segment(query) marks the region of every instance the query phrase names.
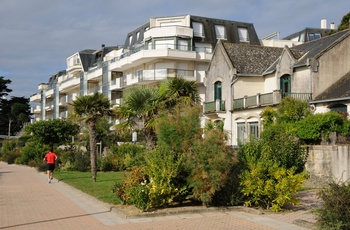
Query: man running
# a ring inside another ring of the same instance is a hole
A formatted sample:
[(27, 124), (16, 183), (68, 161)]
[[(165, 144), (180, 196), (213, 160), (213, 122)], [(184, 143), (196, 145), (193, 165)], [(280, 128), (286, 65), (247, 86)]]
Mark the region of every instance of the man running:
[(53, 172), (55, 168), (55, 161), (58, 159), (57, 155), (53, 152), (52, 147), (47, 154), (45, 156), (43, 160), (46, 161), (47, 167), (48, 184), (49, 182), (50, 184), (52, 179), (53, 181)]

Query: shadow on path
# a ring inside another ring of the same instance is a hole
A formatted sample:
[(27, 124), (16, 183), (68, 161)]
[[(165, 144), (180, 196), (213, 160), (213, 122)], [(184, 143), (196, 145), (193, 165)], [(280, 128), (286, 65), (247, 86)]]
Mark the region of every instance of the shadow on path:
[(96, 215), (101, 214), (108, 213), (112, 211), (112, 207), (109, 211), (98, 212), (94, 213), (85, 214), (73, 216), (64, 217), (52, 219), (46, 220), (37, 221), (26, 223), (13, 225), (0, 227), (0, 229), (8, 229), (23, 226), (38, 224), (43, 223), (56, 221), (68, 219), (78, 218), (88, 216)]

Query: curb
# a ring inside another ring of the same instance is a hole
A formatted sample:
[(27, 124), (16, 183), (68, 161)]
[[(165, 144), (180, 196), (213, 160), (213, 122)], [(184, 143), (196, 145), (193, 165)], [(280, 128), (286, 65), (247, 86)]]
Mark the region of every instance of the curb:
[(138, 214), (131, 214), (123, 211), (117, 208), (112, 206), (110, 209), (111, 211), (115, 212), (123, 218), (126, 219), (146, 218), (153, 217), (161, 217), (171, 215), (192, 214), (200, 213), (215, 212), (232, 212), (230, 211), (244, 212), (257, 215), (263, 215), (264, 213), (260, 211), (255, 209), (242, 206), (224, 207), (211, 207), (200, 209), (178, 210), (177, 211), (171, 210), (164, 212), (159, 212), (155, 211), (151, 212), (145, 212)]

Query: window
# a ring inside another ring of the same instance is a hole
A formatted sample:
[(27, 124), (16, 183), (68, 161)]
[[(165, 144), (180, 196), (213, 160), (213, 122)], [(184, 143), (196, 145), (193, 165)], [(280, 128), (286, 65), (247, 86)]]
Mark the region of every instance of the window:
[(347, 106), (343, 104), (336, 104), (338, 105), (334, 105), (328, 108), (332, 111), (343, 112), (347, 112)]
[(181, 50), (187, 51), (188, 49), (188, 41), (183, 39), (179, 39), (181, 40), (178, 40), (178, 49)]
[(136, 36), (137, 42), (139, 40), (140, 32), (137, 32)]
[(314, 35), (315, 34), (312, 33), (308, 34), (309, 38), (309, 41), (311, 41), (315, 39)]
[(132, 40), (132, 36), (129, 36), (129, 45), (131, 45)]
[(282, 97), (289, 96), (291, 92), (291, 80), (290, 75), (285, 75), (280, 78), (280, 89), (282, 93)]
[(244, 139), (245, 128), (245, 124), (244, 122), (240, 122), (238, 123), (237, 124), (237, 142), (243, 144), (244, 144), (244, 141), (245, 137)]
[(215, 82), (214, 87), (214, 101), (218, 100), (217, 99), (221, 101), (222, 99), (222, 83), (220, 81), (216, 81), (218, 82)]
[(174, 44), (174, 40), (157, 40), (159, 41), (155, 41), (155, 49), (173, 49), (175, 48)]
[(194, 22), (192, 23), (193, 29), (193, 35), (196, 36), (200, 37), (204, 37), (203, 23), (202, 25), (202, 23)]
[(215, 31), (217, 40), (218, 39), (224, 39), (226, 38), (225, 33), (225, 27), (222, 25), (215, 25)]
[(138, 69), (138, 71), (137, 69), (132, 77), (132, 79), (137, 79), (141, 80), (142, 79), (142, 75), (143, 71), (142, 69)]
[(239, 27), (238, 29), (239, 41), (242, 42), (249, 42), (249, 40), (248, 29), (246, 28)]
[(319, 33), (308, 33), (309, 42), (310, 41), (315, 40), (321, 38), (321, 34)]
[(148, 50), (152, 50), (152, 41), (147, 41), (146, 44), (146, 49)]
[(251, 138), (258, 139), (258, 134), (259, 136), (258, 130), (259, 132), (258, 126), (258, 122), (249, 122), (248, 125), (249, 133), (249, 137)]

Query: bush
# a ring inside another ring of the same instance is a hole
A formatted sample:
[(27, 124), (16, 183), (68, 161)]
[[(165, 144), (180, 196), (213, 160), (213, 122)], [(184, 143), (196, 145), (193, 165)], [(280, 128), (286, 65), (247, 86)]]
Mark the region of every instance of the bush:
[(31, 161), (39, 162), (37, 161), (42, 161), (46, 152), (47, 152), (47, 148), (45, 148), (41, 145), (33, 142), (29, 142), (21, 149), (22, 157), (21, 155), (21, 160), (22, 164), (24, 164), (29, 165), (27, 164)]
[(116, 168), (113, 163), (113, 156), (110, 154), (106, 155), (108, 156), (98, 158), (98, 163), (99, 167), (98, 167), (100, 171), (106, 172), (109, 171), (114, 171)]
[[(240, 148), (238, 152), (239, 156), (240, 181), (241, 191), (248, 206), (253, 205), (260, 206), (267, 209), (271, 207), (273, 211), (279, 211), (286, 203), (297, 204), (298, 201), (296, 197), (297, 192), (306, 180), (307, 174), (304, 172), (297, 173), (297, 167), (285, 163), (285, 153), (281, 154), (279, 152), (284, 150), (283, 148), (279, 148), (277, 137), (272, 140), (271, 141), (270, 145), (263, 141), (251, 141)], [(295, 143), (293, 140), (289, 140), (282, 138), (280, 141)], [(283, 143), (283, 146), (289, 146), (289, 143)], [(296, 146), (290, 149), (298, 149)]]
[(111, 151), (112, 157), (111, 157), (113, 165), (115, 169), (120, 171), (125, 170), (130, 170), (134, 167), (141, 166), (144, 161), (143, 157), (143, 153), (145, 149), (142, 145), (137, 145), (129, 143), (128, 143), (117, 146), (115, 145), (111, 147)]
[(322, 207), (317, 210), (316, 214), (317, 220), (317, 224), (320, 229), (329, 230), (341, 230), (350, 229), (350, 185), (345, 183), (341, 183), (331, 182), (328, 187), (321, 190), (318, 195), (323, 200)]
[(181, 184), (177, 183), (182, 171), (184, 162), (184, 157), (180, 156), (176, 156), (173, 152), (168, 150), (165, 148), (158, 148), (151, 152), (146, 155), (145, 160), (145, 164), (144, 169), (145, 173), (149, 179), (146, 184), (149, 192), (148, 195), (148, 209), (163, 207), (168, 205), (174, 201), (187, 187), (186, 184)]
[(242, 187), (242, 192), (246, 199), (245, 203), (247, 206), (256, 205), (268, 209), (271, 207), (273, 211), (280, 211), (285, 204), (290, 204), (294, 205), (298, 204), (297, 192), (302, 186), (306, 180), (306, 173), (295, 174), (295, 168), (286, 169), (282, 167), (279, 167), (277, 163), (274, 163), (265, 159), (260, 159), (256, 162), (249, 163), (248, 169), (243, 171), (240, 177), (241, 181), (240, 184)]
[(206, 132), (204, 140), (200, 139), (195, 145), (194, 143), (193, 151), (189, 157), (191, 166), (192, 166), (189, 178), (190, 187), (193, 188), (193, 198), (197, 199), (207, 205), (211, 204), (213, 195), (222, 188), (228, 179), (228, 175), (234, 163), (233, 152), (225, 143), (225, 135), (222, 131), (215, 129)]
[(297, 123), (297, 129), (296, 133), (299, 138), (303, 140), (308, 144), (320, 143), (323, 137), (326, 141), (329, 137), (329, 133), (333, 132), (341, 133), (345, 136), (349, 134), (349, 121), (340, 114), (336, 112), (329, 112), (324, 114), (318, 114), (310, 115)]
[(147, 181), (148, 181), (144, 172), (142, 168), (136, 167), (134, 167), (128, 175), (124, 177), (123, 182), (124, 183), (117, 183), (115, 184), (115, 188), (113, 190), (114, 192), (124, 204), (133, 204), (138, 208), (144, 211), (148, 208), (148, 191), (146, 186), (145, 185)]
[(90, 170), (90, 158), (89, 154), (83, 151), (77, 150), (74, 148), (69, 148), (71, 149), (57, 151), (58, 159), (57, 165), (58, 163), (61, 170), (72, 171), (76, 171), (85, 172)]

